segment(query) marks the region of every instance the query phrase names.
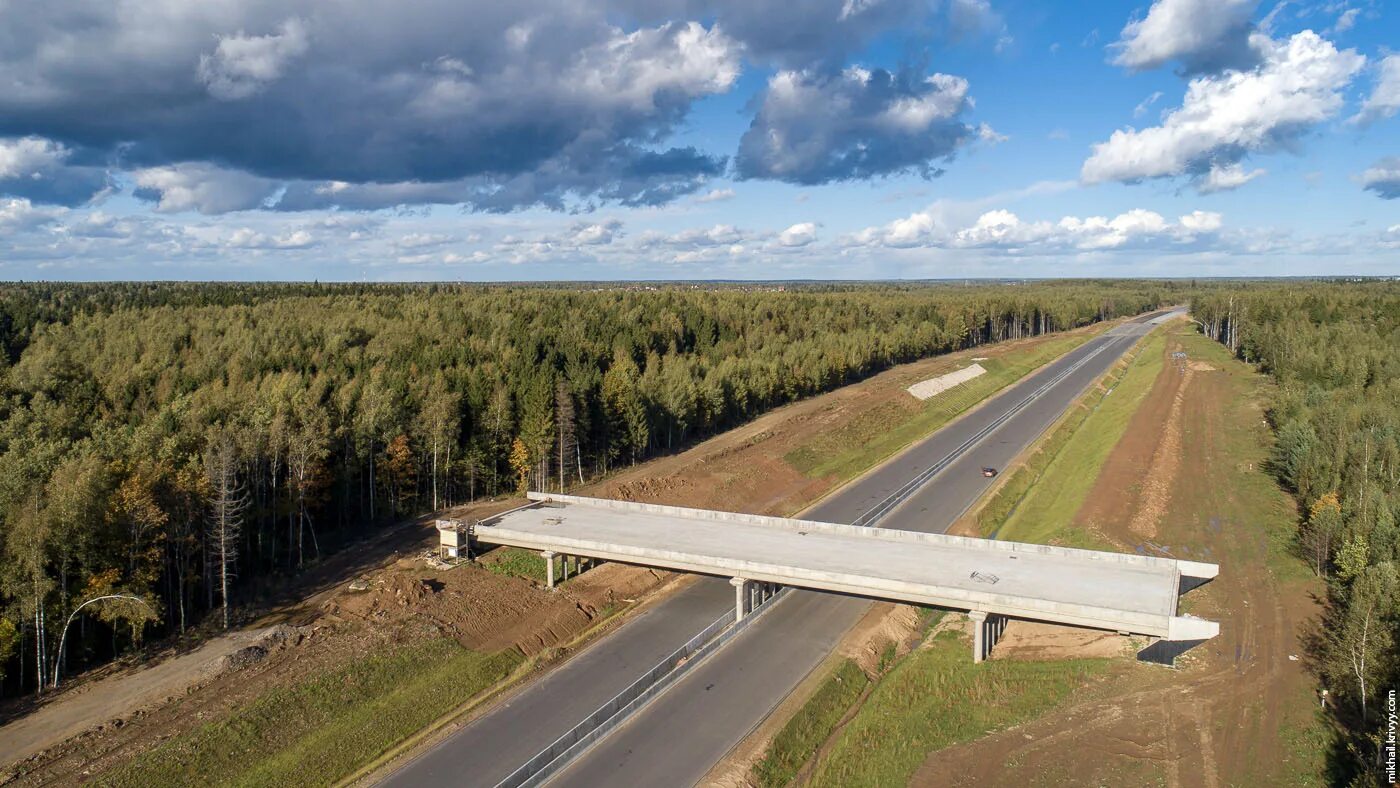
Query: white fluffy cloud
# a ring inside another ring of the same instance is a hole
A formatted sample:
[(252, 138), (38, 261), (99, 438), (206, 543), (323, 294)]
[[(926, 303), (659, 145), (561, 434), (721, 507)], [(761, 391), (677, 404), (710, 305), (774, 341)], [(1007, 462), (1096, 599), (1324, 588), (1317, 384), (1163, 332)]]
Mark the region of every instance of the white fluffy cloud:
[(1214, 234), (1223, 227), (1223, 219), (1219, 213), (1194, 211), (1172, 222), (1154, 211), (1133, 209), (1113, 217), (1094, 216), (1086, 217), (1066, 216), (1057, 221), (1025, 221), (1009, 210), (997, 209), (984, 212), (973, 223), (963, 226), (948, 226), (933, 210), (920, 212), (880, 227), (867, 228), (849, 239), (853, 245), (902, 248), (919, 247), (958, 249), (990, 249), (1015, 253), (1030, 250), (1051, 253), (1055, 252), (1108, 250), (1141, 245), (1156, 245), (1166, 248), (1188, 244), (1200, 236)]
[(717, 224), (709, 228), (695, 228), (683, 230), (669, 235), (652, 232), (644, 234), (642, 241), (644, 246), (664, 245), (678, 247), (696, 247), (730, 245), (741, 242), (748, 237), (747, 233), (730, 224)]
[(160, 212), (196, 211), (208, 215), (258, 208), (273, 197), (279, 188), (277, 182), (240, 171), (222, 169), (205, 163), (183, 163), (174, 165), (137, 170), (131, 174), (137, 196), (157, 203), (156, 210)]
[(594, 246), (610, 244), (621, 233), (622, 223), (619, 219), (595, 223), (587, 223), (575, 226), (568, 240), (575, 245)]
[(36, 179), (42, 177), (45, 171), (61, 165), (68, 158), (69, 152), (64, 146), (47, 139), (31, 136), (22, 138), (9, 140), (0, 139), (0, 180), (19, 179)]
[(1215, 71), (1224, 68), (1252, 65), (1258, 58), (1249, 41), (1250, 20), (1259, 0), (1157, 0), (1142, 19), (1133, 21), (1124, 27), (1120, 40), (1112, 47), (1117, 51), (1113, 59), (1115, 64), (1138, 70), (1155, 68), (1174, 61), (1181, 61), (1188, 73)]
[(66, 209), (56, 207), (36, 206), (28, 199), (20, 198), (0, 199), (0, 233), (15, 233), (31, 231), (54, 222), (66, 213)]
[(1232, 190), (1240, 187), (1259, 177), (1266, 175), (1268, 170), (1260, 168), (1247, 171), (1241, 163), (1223, 164), (1213, 163), (1204, 177), (1197, 180), (1196, 187), (1200, 193), (1205, 194)]
[(811, 222), (805, 222), (792, 225), (780, 233), (778, 237), (778, 242), (781, 246), (790, 248), (803, 247), (815, 242), (817, 238), (817, 226)]
[(1080, 175), (1088, 184), (1109, 181), (1135, 182), (1147, 179), (1187, 175), (1200, 187), (1216, 186), (1244, 177), (1231, 169), (1249, 155), (1288, 147), (1311, 127), (1336, 115), (1343, 106), (1342, 91), (1365, 64), (1365, 57), (1352, 50), (1341, 50), (1309, 30), (1282, 41), (1259, 41), (1265, 59), (1257, 68), (1192, 79), (1181, 107), (1166, 114), (1161, 126), (1115, 131), (1106, 142), (1096, 144)]
[(1352, 121), (1366, 123), (1385, 118), (1393, 117), (1400, 109), (1400, 54), (1391, 54), (1384, 58), (1377, 67), (1377, 78), (1372, 92)]
[(301, 20), (293, 18), (283, 22), (275, 33), (258, 36), (248, 36), (241, 32), (235, 35), (219, 36), (214, 53), (201, 55), (197, 70), (200, 81), (206, 85), (211, 96), (223, 100), (234, 100), (246, 98), (262, 90), (264, 86), (279, 79), (287, 66), (293, 59), (306, 53), (308, 46), (306, 26)]

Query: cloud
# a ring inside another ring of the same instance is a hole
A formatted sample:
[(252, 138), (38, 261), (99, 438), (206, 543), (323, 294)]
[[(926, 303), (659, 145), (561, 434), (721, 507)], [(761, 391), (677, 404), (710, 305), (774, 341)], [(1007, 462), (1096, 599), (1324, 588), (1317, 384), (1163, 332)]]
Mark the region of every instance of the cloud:
[(1214, 163), (1204, 177), (1197, 180), (1196, 186), (1198, 193), (1205, 194), (1234, 190), (1267, 173), (1267, 169), (1259, 168), (1247, 171), (1241, 163), (1223, 165)]
[(1220, 230), (1223, 224), (1223, 216), (1217, 212), (1208, 212), (1197, 210), (1189, 214), (1179, 217), (1179, 222), (1184, 229), (1193, 232), (1214, 232)]
[(735, 190), (726, 188), (727, 189), (715, 189), (694, 198), (694, 202), (699, 203), (710, 203), (727, 201), (733, 199), (736, 195)]
[(1163, 94), (1161, 91), (1155, 91), (1136, 106), (1133, 111), (1134, 117), (1140, 117), (1145, 114), (1152, 105), (1162, 98)]
[(729, 246), (746, 240), (750, 234), (729, 224), (717, 224), (712, 227), (687, 229), (671, 234), (666, 234), (650, 231), (641, 235), (641, 248), (650, 248), (658, 246), (667, 246), (681, 248), (690, 248), (716, 246)]
[(134, 195), (140, 199), (155, 202), (157, 211), (167, 213), (193, 210), (208, 215), (258, 208), (273, 198), (279, 188), (277, 182), (235, 170), (221, 169), (209, 164), (193, 162), (143, 169), (130, 174), (135, 187)]
[(1161, 126), (1115, 131), (1106, 142), (1095, 144), (1080, 173), (1086, 183), (1113, 181), (1132, 183), (1147, 179), (1189, 176), (1198, 188), (1210, 189), (1212, 171), (1217, 184), (1228, 181), (1234, 167), (1250, 154), (1292, 148), (1313, 126), (1338, 114), (1344, 102), (1341, 93), (1366, 61), (1353, 50), (1342, 51), (1309, 30), (1284, 41), (1261, 44), (1266, 58), (1257, 68), (1192, 79), (1181, 107), (1166, 113)]
[(436, 247), (451, 243), (457, 240), (456, 236), (438, 233), (415, 233), (404, 234), (394, 241), (394, 246), (400, 249), (411, 250), (416, 250)]
[(7, 234), (32, 231), (55, 222), (66, 213), (66, 209), (59, 207), (51, 207), (35, 206), (30, 200), (22, 198), (12, 198), (10, 199), (0, 199), (0, 231)]
[(1187, 74), (1211, 73), (1231, 68), (1251, 68), (1259, 62), (1260, 55), (1251, 41), (1252, 26), (1250, 20), (1259, 0), (1155, 0), (1144, 18), (1130, 22), (1123, 28), (1120, 40), (1110, 47), (1116, 51), (1112, 63), (1135, 70), (1153, 69), (1178, 60)]
[(110, 188), (109, 180), (104, 168), (71, 164), (72, 152), (67, 146), (42, 137), (27, 136), (18, 138), (0, 138), (0, 195), (20, 196), (38, 202), (72, 207), (86, 203), (105, 193)]
[(867, 228), (848, 239), (851, 245), (902, 248), (990, 249), (1011, 253), (1034, 251), (1045, 253), (1106, 250), (1134, 247), (1170, 249), (1194, 242), (1200, 237), (1216, 234), (1224, 223), (1219, 213), (1193, 211), (1172, 223), (1156, 212), (1135, 208), (1111, 218), (1096, 216), (1086, 217), (1066, 216), (1057, 221), (1025, 221), (1009, 210), (997, 209), (982, 213), (972, 223), (960, 225), (948, 222), (945, 216), (934, 210), (923, 211), (880, 227)]
[(267, 235), (245, 227), (237, 229), (224, 239), (224, 246), (237, 249), (271, 249), (280, 250), (308, 248), (316, 244), (314, 237), (306, 230), (298, 230), (279, 235)]
[(1357, 19), (1361, 12), (1359, 8), (1348, 8), (1340, 14), (1332, 29), (1332, 33), (1344, 33), (1354, 28)]
[(1372, 93), (1351, 121), (1364, 124), (1385, 118), (1393, 117), (1400, 109), (1400, 54), (1390, 54), (1380, 61), (1377, 68), (1377, 77)]
[(207, 86), (210, 95), (223, 100), (243, 99), (258, 93), (268, 84), (279, 79), (289, 62), (307, 51), (308, 42), (305, 24), (300, 19), (290, 19), (283, 22), (276, 33), (262, 36), (248, 36), (241, 33), (228, 36), (219, 36), (215, 51), (211, 54), (201, 55), (197, 71), (199, 79)]
[(766, 178), (807, 185), (911, 172), (931, 177), (941, 172), (936, 162), (950, 160), (960, 146), (977, 136), (977, 130), (964, 123), (960, 117), (970, 106), (966, 79), (943, 74), (926, 75), (910, 69), (892, 72), (852, 67), (834, 75), (784, 70), (772, 76), (758, 102), (758, 113), (741, 140), (735, 163), (739, 178)]
[(572, 244), (592, 246), (610, 244), (620, 234), (622, 222), (617, 219), (599, 223), (588, 223), (576, 225), (569, 240)]
[(811, 222), (805, 222), (792, 225), (780, 233), (778, 237), (778, 242), (781, 246), (790, 248), (803, 247), (813, 243), (816, 239), (816, 225)]
[(852, 54), (862, 51), (879, 37), (901, 37), (921, 47), (933, 42), (1000, 34), (1005, 24), (985, 0), (785, 0), (626, 0), (612, 5), (618, 10), (647, 23), (680, 17), (715, 18), (726, 33), (742, 43), (747, 56), (756, 62), (788, 69), (816, 68), (826, 70), (837, 68)]
[(49, 139), (83, 161), (146, 171), (198, 163), (285, 184), (290, 197), (284, 209), (342, 204), (326, 198), (332, 192), (362, 208), (384, 207), (400, 196), (433, 202), (462, 198), (478, 210), (512, 210), (537, 204), (555, 208), (590, 202), (653, 204), (693, 192), (726, 166), (724, 157), (666, 144), (697, 99), (730, 90), (738, 76), (744, 46), (714, 22), (668, 21), (636, 26), (602, 0), (587, 0), (564, 9), (546, 0), (417, 4), (411, 9), (361, 3), (322, 4), (309, 0), (272, 4), (241, 0), (197, 6), (144, 2), (93, 5), (75, 0), (52, 0), (7, 16), (0, 63), (0, 135)]
[(1364, 189), (1374, 192), (1383, 199), (1395, 199), (1400, 198), (1400, 157), (1391, 157), (1378, 160), (1360, 175), (1360, 181)]

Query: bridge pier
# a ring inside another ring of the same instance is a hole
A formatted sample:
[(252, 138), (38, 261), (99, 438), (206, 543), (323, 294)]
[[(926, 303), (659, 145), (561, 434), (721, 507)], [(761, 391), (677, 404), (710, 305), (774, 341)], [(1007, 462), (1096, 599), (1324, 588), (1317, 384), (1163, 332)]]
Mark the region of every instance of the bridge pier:
[(735, 577), (730, 580), (731, 585), (735, 586), (735, 601), (736, 605), (735, 616), (735, 622), (741, 621), (749, 611), (748, 601), (748, 595), (750, 591), (750, 581), (742, 577)]
[(970, 611), (968, 615), (973, 625), (973, 658), (975, 663), (980, 663), (986, 659), (1004, 631), (1008, 619), (1005, 615), (989, 614), (984, 611)]
[(554, 559), (557, 554), (553, 551), (546, 550), (539, 553), (545, 561), (546, 567), (547, 588), (553, 590), (555, 586)]

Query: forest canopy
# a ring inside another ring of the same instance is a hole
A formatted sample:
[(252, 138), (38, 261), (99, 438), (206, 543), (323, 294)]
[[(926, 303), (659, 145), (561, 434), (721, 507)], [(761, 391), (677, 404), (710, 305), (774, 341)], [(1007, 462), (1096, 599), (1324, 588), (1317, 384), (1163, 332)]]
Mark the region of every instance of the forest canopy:
[[(538, 286), (167, 284), (0, 284), (0, 659), (9, 693), (42, 689), (62, 661), (67, 672), (102, 660), (142, 639), (177, 634), (215, 615), (225, 627), (240, 589), (258, 578), (294, 571), (346, 540), (406, 515), (528, 487), (558, 489), (734, 426), (770, 408), (860, 379), (891, 365), (989, 342), (1072, 328), (1181, 300), (1175, 285), (1139, 282), (1065, 282), (1028, 285), (792, 286)], [(134, 594), (147, 605), (116, 598), (93, 606), (96, 617), (58, 653), (61, 624), (82, 600), (110, 593)]]

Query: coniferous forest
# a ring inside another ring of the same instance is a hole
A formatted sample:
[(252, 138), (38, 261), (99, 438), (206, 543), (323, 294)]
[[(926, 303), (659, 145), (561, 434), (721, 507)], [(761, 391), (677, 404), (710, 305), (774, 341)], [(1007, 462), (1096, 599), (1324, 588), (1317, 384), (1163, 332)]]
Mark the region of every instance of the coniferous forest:
[[(535, 286), (168, 284), (0, 285), (0, 666), (5, 694), (42, 691), (60, 666), (66, 674), (98, 664), (145, 641), (230, 623), (245, 588), (297, 572), (339, 546), (405, 516), (521, 489), (562, 489), (736, 425), (772, 407), (849, 383), (901, 362), (987, 343), (1067, 329), (1186, 300), (1182, 284), (1137, 282), (1065, 282), (1024, 285)], [(60, 644), (63, 624), (82, 601), (112, 595), (93, 606)]]
[(1344, 284), (1284, 283), (1221, 288), (1193, 298), (1193, 313), (1208, 334), (1272, 376), (1280, 385), (1267, 413), (1276, 437), (1272, 471), (1301, 504), (1295, 548), (1326, 582), (1324, 615), (1312, 637), (1311, 654), (1323, 687), (1332, 689), (1329, 707), (1345, 733), (1330, 761), (1339, 769), (1332, 782), (1346, 785), (1366, 767), (1379, 774), (1388, 692), (1400, 686), (1400, 484), (1400, 283), (1365, 282)]

